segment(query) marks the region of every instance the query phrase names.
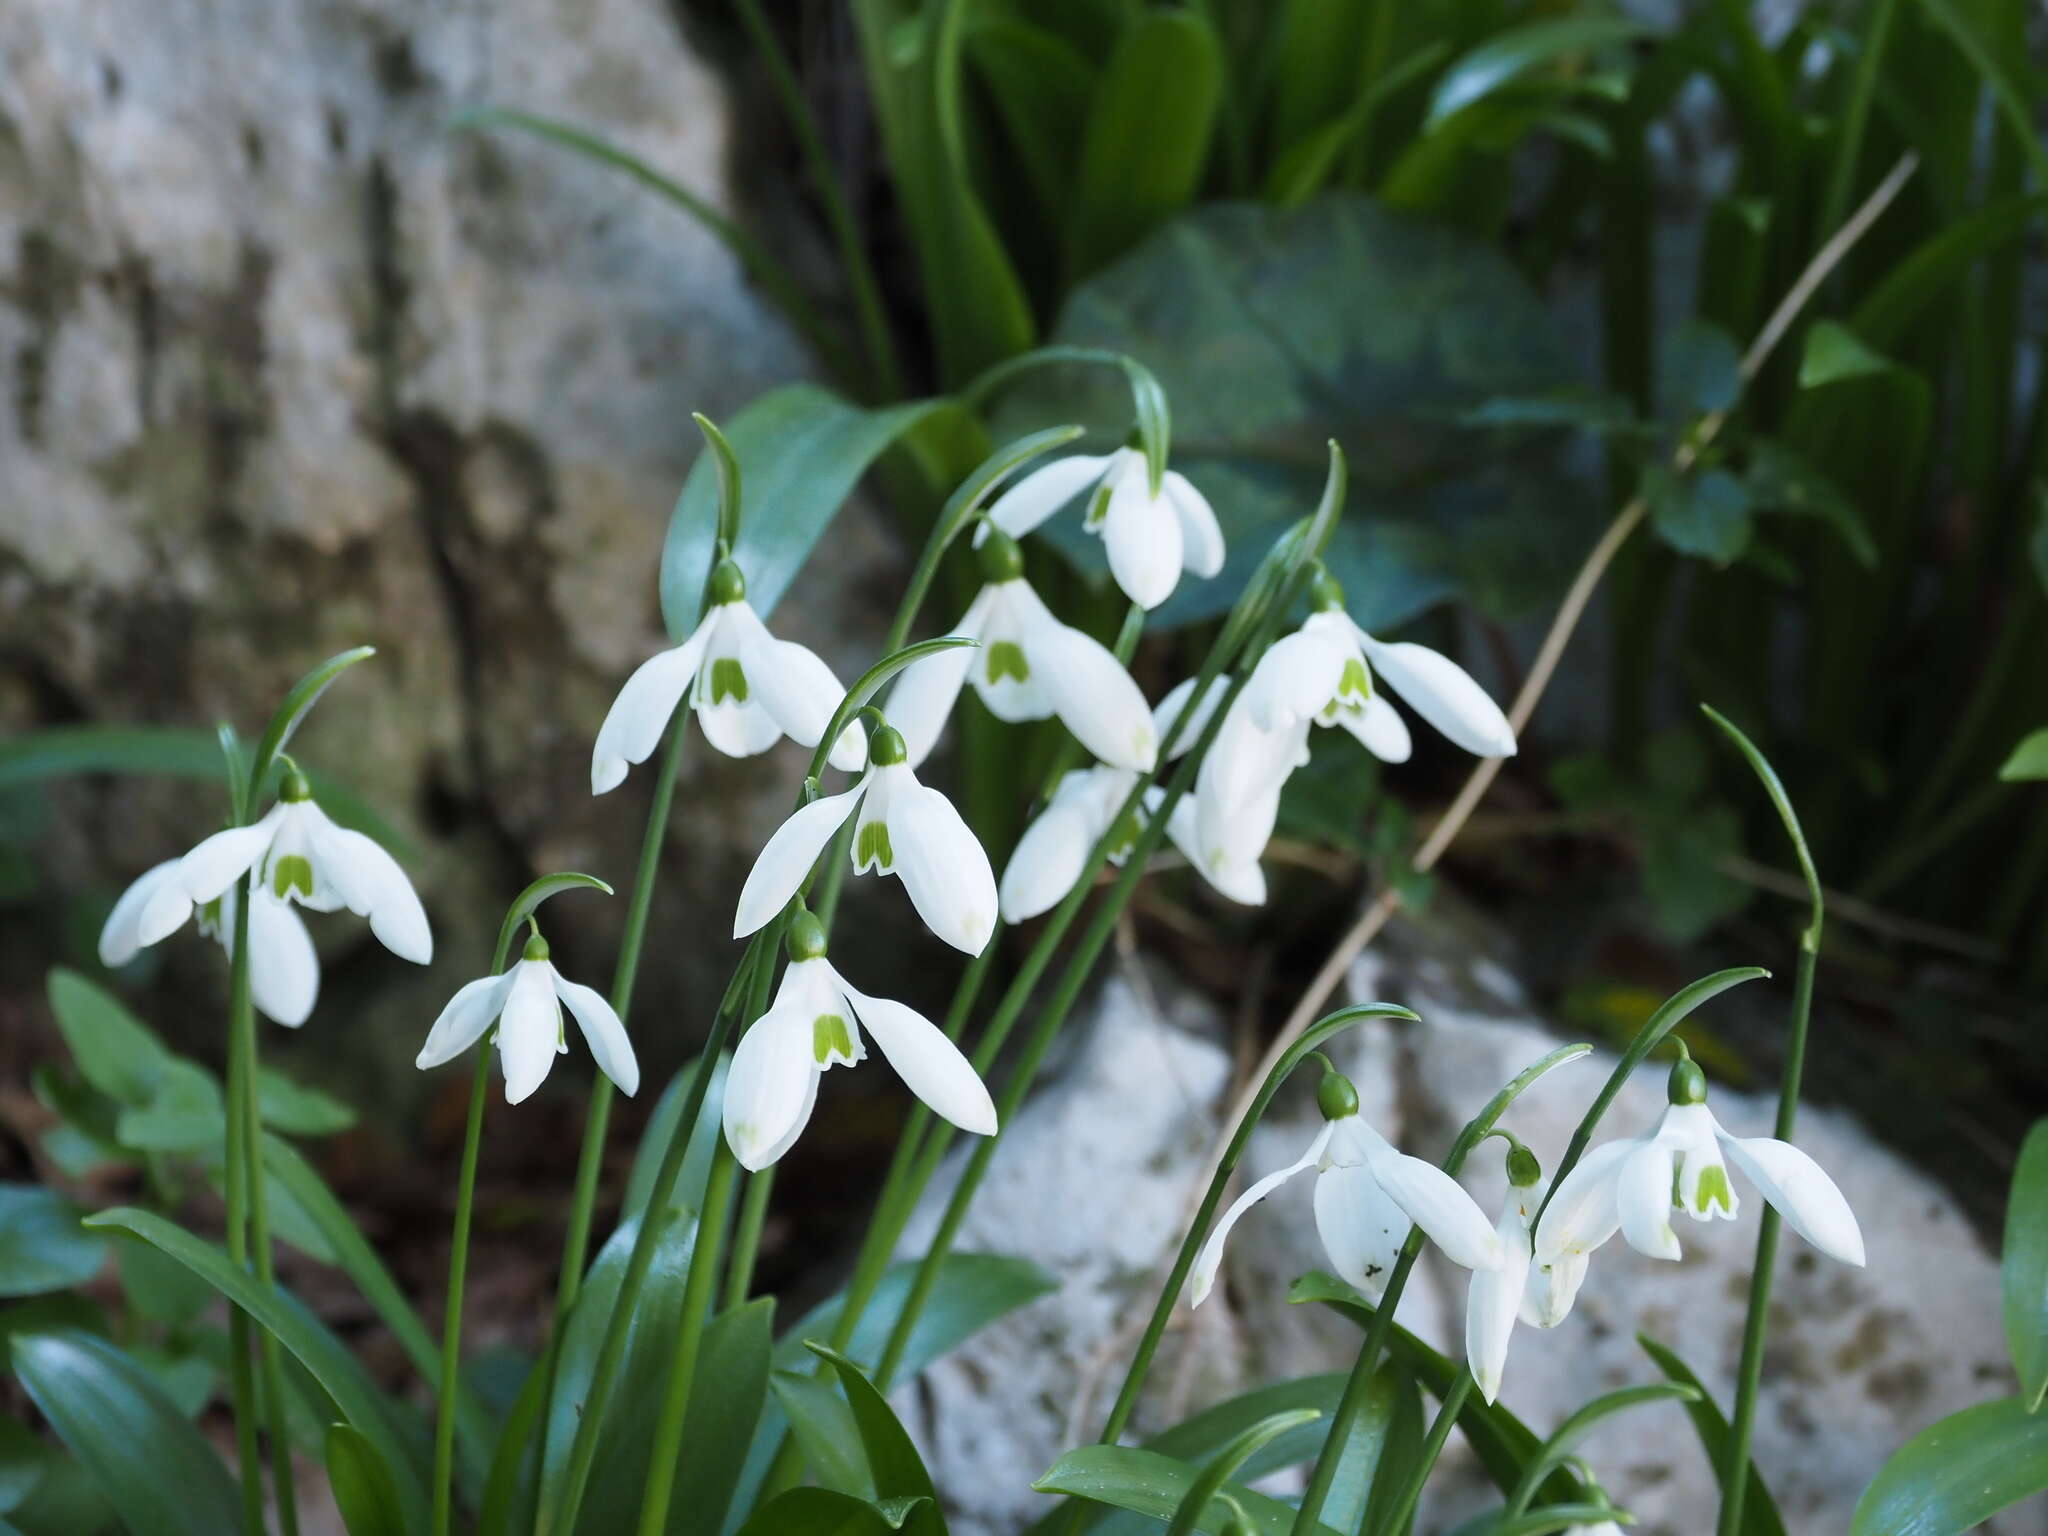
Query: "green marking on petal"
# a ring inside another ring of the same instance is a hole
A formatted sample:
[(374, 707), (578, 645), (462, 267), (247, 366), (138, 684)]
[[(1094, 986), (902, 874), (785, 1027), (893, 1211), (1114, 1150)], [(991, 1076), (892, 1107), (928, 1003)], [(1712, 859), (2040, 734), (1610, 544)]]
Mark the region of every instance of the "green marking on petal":
[(1695, 1195), (1695, 1212), (1703, 1218), (1715, 1204), (1732, 1214), (1734, 1207), (1734, 1199), (1724, 1166), (1717, 1163), (1704, 1168), (1700, 1174)]
[(1021, 646), (1009, 641), (995, 641), (988, 646), (985, 653), (985, 675), (991, 684), (1000, 683), (1005, 676), (1014, 677), (1020, 684), (1030, 679), (1030, 667)]
[(730, 697), (734, 702), (744, 704), (749, 700), (749, 687), (742, 664), (737, 658), (727, 657), (713, 660), (710, 667), (709, 680), (710, 701), (715, 706)]
[(813, 1022), (813, 1051), (815, 1063), (822, 1068), (831, 1065), (835, 1060), (851, 1064), (855, 1058), (854, 1044), (847, 1021), (839, 1015), (819, 1015)]
[(1334, 701), (1360, 705), (1370, 698), (1372, 689), (1370, 673), (1362, 659), (1354, 656), (1347, 659), (1342, 670)]
[(299, 855), (286, 855), (271, 861), (270, 878), (274, 894), (281, 899), (286, 898), (293, 889), (298, 889), (305, 898), (310, 898), (314, 887), (313, 872), (309, 859)]
[(862, 823), (858, 828), (855, 852), (855, 871), (863, 873), (872, 868), (885, 872), (893, 871), (894, 863), (893, 852), (886, 823), (878, 818)]
[(1109, 476), (1105, 476), (1097, 485), (1090, 497), (1085, 510), (1083, 524), (1084, 532), (1097, 533), (1105, 519), (1109, 503), (1116, 487)]

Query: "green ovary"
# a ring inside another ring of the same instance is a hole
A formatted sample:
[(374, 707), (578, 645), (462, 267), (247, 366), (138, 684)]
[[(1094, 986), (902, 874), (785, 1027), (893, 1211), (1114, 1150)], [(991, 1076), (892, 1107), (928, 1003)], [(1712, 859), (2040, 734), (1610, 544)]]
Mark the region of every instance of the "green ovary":
[(735, 657), (713, 659), (710, 666), (709, 683), (710, 702), (715, 706), (729, 698), (738, 703), (746, 703), (749, 698), (749, 687), (741, 662)]
[(1021, 683), (1029, 681), (1030, 667), (1020, 646), (1011, 641), (995, 641), (986, 650), (985, 675), (990, 684), (1000, 683), (1007, 675)]
[(306, 899), (312, 896), (314, 884), (312, 868), (308, 859), (299, 855), (286, 855), (272, 861), (269, 872), (273, 893), (282, 900), (296, 887)]
[(855, 1051), (850, 1029), (845, 1019), (836, 1015), (822, 1015), (813, 1020), (813, 1047), (814, 1059), (821, 1068), (830, 1065), (835, 1060), (851, 1063), (855, 1058)]
[(871, 867), (884, 871), (892, 870), (894, 865), (893, 852), (886, 823), (878, 819), (862, 823), (857, 830), (855, 854), (855, 867), (857, 871), (865, 871)]

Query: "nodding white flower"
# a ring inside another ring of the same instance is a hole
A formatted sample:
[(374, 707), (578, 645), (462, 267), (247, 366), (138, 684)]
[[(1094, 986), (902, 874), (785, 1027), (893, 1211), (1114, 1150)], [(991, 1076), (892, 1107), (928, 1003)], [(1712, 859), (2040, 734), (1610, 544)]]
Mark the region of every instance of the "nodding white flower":
[[(317, 954), (302, 919), (266, 887), (260, 887), (249, 917), (251, 998), (257, 1010), (280, 1025), (296, 1027), (304, 1023), (317, 999), (320, 975)], [(103, 926), (98, 947), (101, 963), (112, 970), (130, 962), (145, 944), (157, 942), (165, 933), (144, 940), (142, 917), (160, 890), (173, 887), (183, 860), (174, 859), (158, 864), (138, 878), (118, 900)], [(231, 885), (215, 901), (184, 909), (196, 912), (196, 926), (232, 954), (239, 885)], [(180, 907), (172, 896), (159, 911), (156, 928)], [(166, 933), (183, 923), (180, 915)]]
[(1584, 1273), (1586, 1257), (1620, 1231), (1632, 1247), (1650, 1257), (1675, 1261), (1682, 1256), (1671, 1213), (1681, 1209), (1697, 1220), (1734, 1219), (1740, 1204), (1727, 1172), (1731, 1162), (1803, 1238), (1829, 1257), (1860, 1268), (1865, 1262), (1864, 1242), (1856, 1218), (1837, 1186), (1809, 1155), (1789, 1143), (1771, 1138), (1738, 1138), (1726, 1133), (1706, 1105), (1705, 1074), (1687, 1057), (1671, 1069), (1668, 1106), (1656, 1126), (1642, 1136), (1608, 1143), (1589, 1151), (1553, 1191), (1534, 1237), (1534, 1263), (1549, 1271), (1545, 1315), (1568, 1313)]
[(865, 1058), (863, 1027), (910, 1090), (946, 1120), (973, 1134), (994, 1135), (997, 1125), (996, 1109), (980, 1077), (958, 1047), (927, 1019), (900, 1002), (868, 996), (849, 985), (827, 959), (823, 928), (809, 912), (800, 912), (790, 925), (789, 958), (775, 1001), (736, 1046), (724, 1092), (723, 1121), (726, 1140), (741, 1165), (755, 1172), (776, 1162), (797, 1140), (814, 1110), (820, 1078), (834, 1065), (853, 1066)]
[(568, 1051), (562, 1014), (564, 1004), (574, 1017), (598, 1066), (623, 1093), (632, 1096), (640, 1083), (637, 1061), (625, 1029), (610, 1003), (594, 989), (563, 978), (549, 959), (549, 947), (535, 927), (518, 961), (502, 973), (474, 980), (458, 990), (437, 1018), (415, 1063), (422, 1071), (444, 1064), (474, 1044), (495, 1021), (499, 1023), (496, 1039), (504, 1074), (506, 1102), (516, 1104), (527, 1098), (545, 1080), (556, 1055)]
[(1009, 536), (996, 533), (984, 543), (979, 553), (986, 584), (950, 633), (978, 640), (980, 647), (951, 647), (908, 666), (892, 687), (886, 714), (904, 737), (912, 766), (922, 763), (936, 744), (964, 684), (970, 681), (986, 707), (999, 718), (1013, 723), (1057, 717), (1097, 759), (1112, 766), (1148, 772), (1158, 757), (1156, 736), (1144, 696), (1112, 653), (1092, 637), (1055, 619), (1024, 577), (1021, 554)]
[(1025, 536), (1085, 491), (1089, 495), (1084, 527), (1102, 537), (1113, 577), (1129, 599), (1147, 609), (1155, 608), (1174, 592), (1184, 569), (1204, 578), (1215, 577), (1223, 567), (1226, 549), (1219, 523), (1206, 498), (1179, 472), (1166, 471), (1155, 495), (1145, 454), (1125, 447), (1105, 456), (1079, 455), (1058, 459), (1021, 477), (993, 503), (975, 541), (979, 544), (991, 526), (1016, 539)]
[(1359, 1115), (1356, 1091), (1340, 1074), (1326, 1072), (1317, 1097), (1326, 1123), (1300, 1159), (1249, 1186), (1220, 1219), (1195, 1261), (1189, 1281), (1190, 1304), (1199, 1305), (1211, 1290), (1230, 1231), (1245, 1212), (1297, 1175), (1314, 1170), (1314, 1217), (1326, 1254), (1338, 1276), (1378, 1302), (1412, 1225), (1419, 1228), (1452, 1261), (1471, 1270), (1492, 1270), (1504, 1262), (1500, 1240), (1477, 1205), (1453, 1177), (1431, 1163), (1399, 1152)]
[[(646, 761), (662, 740), (674, 712), (687, 693), (708, 743), (727, 756), (746, 757), (765, 752), (784, 736), (814, 749), (844, 697), (844, 689), (823, 659), (799, 643), (775, 640), (745, 598), (745, 582), (736, 564), (728, 559), (716, 566), (710, 584), (711, 606), (693, 633), (682, 644), (649, 658), (627, 679), (601, 726), (592, 751), (592, 794), (603, 794), (623, 782), (629, 765)], [(830, 760), (843, 771), (858, 769), (865, 750), (861, 726), (850, 723), (834, 744)]]
[(790, 816), (762, 849), (741, 891), (732, 936), (742, 938), (764, 927), (800, 890), (819, 856), (850, 815), (859, 810), (852, 850), (854, 873), (897, 874), (923, 922), (935, 935), (967, 953), (978, 954), (993, 933), (998, 909), (996, 883), (987, 855), (953, 804), (940, 792), (921, 784), (907, 761), (902, 736), (891, 726), (879, 726), (868, 739), (869, 770), (847, 791), (815, 800)]
[(432, 936), (426, 915), (406, 875), (391, 855), (367, 835), (337, 826), (315, 803), (305, 777), (294, 766), (285, 775), (278, 802), (259, 822), (214, 833), (172, 864), (149, 870), (117, 903), (101, 935), (101, 956), (116, 964), (173, 933), (198, 911), (202, 930), (231, 935), (233, 908), (223, 901), (246, 873), (254, 872), (259, 899), (250, 912), (252, 996), (261, 991), (278, 1010), (263, 1009), (281, 1022), (299, 1022), (310, 1009), (318, 970), (302, 925), (282, 905), (287, 902), (325, 913), (345, 908), (369, 919), (372, 933), (395, 955), (424, 965), (432, 959)]
[(1466, 1325), (1467, 1358), (1474, 1380), (1487, 1404), (1497, 1400), (1514, 1324), (1523, 1311), (1532, 1255), (1532, 1225), (1535, 1217), (1540, 1166), (1525, 1146), (1513, 1141), (1507, 1159), (1510, 1187), (1495, 1229), (1501, 1245), (1503, 1262), (1497, 1270), (1475, 1272), (1469, 1286)]

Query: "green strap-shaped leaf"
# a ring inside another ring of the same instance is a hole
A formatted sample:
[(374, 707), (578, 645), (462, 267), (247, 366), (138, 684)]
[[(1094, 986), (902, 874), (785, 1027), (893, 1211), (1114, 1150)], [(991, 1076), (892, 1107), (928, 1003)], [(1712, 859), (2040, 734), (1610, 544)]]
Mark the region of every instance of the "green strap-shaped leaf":
[(933, 1507), (927, 1499), (893, 1504), (885, 1507), (829, 1488), (806, 1487), (789, 1490), (770, 1501), (740, 1528), (739, 1536), (888, 1536), (904, 1527), (910, 1518)]
[[(1200, 1473), (1200, 1469), (1156, 1452), (1129, 1447), (1093, 1445), (1066, 1452), (1032, 1485), (1037, 1491), (1081, 1498), (1164, 1521), (1171, 1520)], [(1259, 1536), (1289, 1536), (1298, 1512), (1291, 1506), (1237, 1484), (1226, 1483), (1223, 1489), (1251, 1521)], [(1192, 1527), (1203, 1536), (1218, 1536), (1232, 1512), (1219, 1500), (1212, 1500)], [(1318, 1520), (1313, 1527), (1313, 1536), (1338, 1536), (1331, 1527)]]
[(1301, 1408), (1274, 1413), (1244, 1428), (1206, 1463), (1184, 1493), (1169, 1524), (1167, 1536), (1192, 1536), (1197, 1523), (1212, 1501), (1244, 1463), (1258, 1451), (1290, 1430), (1300, 1428), (1323, 1417), (1320, 1410)]
[(830, 1381), (797, 1372), (779, 1370), (773, 1373), (772, 1387), (777, 1404), (786, 1417), (790, 1433), (817, 1481), (834, 1491), (866, 1500), (874, 1496), (873, 1480), (860, 1449), (859, 1432), (849, 1405)]
[(1940, 1420), (1911, 1440), (1889, 1459), (1858, 1503), (1851, 1525), (1851, 1536), (1959, 1536), (2016, 1502), (2048, 1489), (2048, 1413), (2030, 1413), (2019, 1398), (1976, 1406)]
[(1544, 1536), (1614, 1519), (1614, 1512), (1609, 1506), (1586, 1503), (1573, 1503), (1548, 1506), (1516, 1515), (1498, 1512), (1483, 1515), (1456, 1528), (1451, 1536)]
[(2021, 1399), (2031, 1411), (2039, 1411), (2048, 1392), (2048, 1119), (2037, 1122), (2024, 1142), (2015, 1170), (2007, 1211), (2002, 1266), (2004, 1326), (2021, 1389)]
[(1424, 124), (1424, 133), (1438, 131), (1449, 118), (1489, 97), (1504, 86), (1534, 70), (1563, 58), (1634, 40), (1651, 30), (1645, 24), (1620, 18), (1591, 16), (1530, 23), (1503, 31), (1471, 50), (1444, 71), (1432, 93)]
[(2019, 742), (2000, 769), (1999, 778), (2006, 782), (2015, 782), (2048, 779), (2048, 727), (2034, 730)]
[[(942, 404), (932, 399), (866, 411), (818, 385), (795, 384), (767, 393), (732, 418), (723, 429), (743, 476), (751, 515), (743, 519), (732, 555), (747, 580), (747, 602), (766, 617), (875, 459)], [(660, 577), (661, 611), (671, 636), (680, 641), (695, 627), (718, 533), (719, 457), (708, 449), (699, 453), (675, 505), (663, 550)]]
[(113, 1345), (91, 1335), (69, 1330), (12, 1337), (11, 1364), (27, 1392), (112, 1506), (131, 1536), (221, 1536), (240, 1527), (238, 1490), (209, 1442), (180, 1412), (149, 1375)]
[(325, 1443), (325, 1457), (330, 1487), (349, 1536), (407, 1536), (403, 1505), (391, 1473), (371, 1442), (346, 1422), (330, 1424)]
[(721, 1529), (743, 1470), (745, 1455), (766, 1401), (772, 1348), (773, 1297), (762, 1297), (719, 1314), (705, 1329), (685, 1419), (682, 1456), (667, 1523), (669, 1536), (715, 1536)]
[(878, 1388), (853, 1361), (821, 1344), (806, 1340), (806, 1347), (833, 1367), (846, 1396), (879, 1500), (935, 1498), (932, 1482), (916, 1448)]
[(152, 1212), (121, 1206), (86, 1219), (89, 1226), (126, 1232), (146, 1241), (203, 1277), (232, 1304), (240, 1307), (300, 1362), (332, 1399), (344, 1419), (370, 1439), (393, 1474), (411, 1528), (424, 1526), (428, 1517), (420, 1443), (408, 1440), (408, 1420), (375, 1386), (348, 1348), (286, 1293), (263, 1286), (248, 1272), (231, 1263), (221, 1250)]
[(0, 1184), (0, 1297), (26, 1296), (64, 1290), (87, 1282), (98, 1272), (105, 1258), (105, 1243), (79, 1225), (81, 1212), (45, 1185)]
[(479, 1507), (478, 1530), (481, 1536), (524, 1536), (533, 1530), (536, 1516), (537, 1474), (536, 1456), (537, 1434), (546, 1406), (547, 1373), (542, 1360), (528, 1370), (527, 1377), (500, 1431)]
[(47, 992), (52, 1011), (74, 1062), (89, 1085), (124, 1105), (141, 1106), (152, 1100), (173, 1056), (158, 1036), (111, 993), (76, 972), (60, 967), (52, 970), (47, 977)]
[(1705, 1394), (1691, 1385), (1669, 1381), (1622, 1388), (1605, 1394), (1579, 1407), (1546, 1439), (1538, 1452), (1525, 1463), (1516, 1492), (1525, 1505), (1547, 1474), (1573, 1456), (1579, 1444), (1607, 1417), (1637, 1407), (1659, 1402), (1677, 1401), (1689, 1404), (1701, 1400)]
[[(1668, 1379), (1691, 1386), (1699, 1393), (1685, 1408), (1717, 1480), (1721, 1479), (1727, 1464), (1728, 1421), (1689, 1366), (1672, 1351), (1642, 1333), (1637, 1335), (1638, 1342)], [(1741, 1536), (1785, 1536), (1785, 1528), (1773, 1498), (1752, 1457), (1746, 1481)]]

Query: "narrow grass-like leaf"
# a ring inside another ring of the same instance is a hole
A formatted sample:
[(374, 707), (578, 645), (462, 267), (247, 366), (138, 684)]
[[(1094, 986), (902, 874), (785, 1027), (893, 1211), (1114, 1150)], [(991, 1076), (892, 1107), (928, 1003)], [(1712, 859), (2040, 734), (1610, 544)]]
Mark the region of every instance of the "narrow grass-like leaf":
[(1447, 119), (1481, 101), (1531, 71), (1569, 57), (1634, 40), (1651, 30), (1643, 23), (1619, 18), (1588, 16), (1528, 23), (1502, 32), (1475, 47), (1447, 68), (1434, 87), (1423, 125), (1425, 135), (1440, 128)]
[(1322, 1418), (1321, 1411), (1313, 1409), (1292, 1409), (1273, 1414), (1243, 1429), (1203, 1466), (1182, 1497), (1168, 1527), (1167, 1536), (1191, 1536), (1204, 1510), (1236, 1472), (1254, 1454), (1281, 1435)]
[[(1672, 1351), (1641, 1332), (1636, 1339), (1667, 1379), (1692, 1387), (1698, 1394), (1685, 1408), (1717, 1480), (1722, 1480), (1727, 1466), (1730, 1424), (1694, 1372)], [(1746, 1482), (1741, 1536), (1785, 1536), (1785, 1528), (1774, 1499), (1751, 1458)]]
[(2002, 1263), (2003, 1312), (2007, 1339), (2021, 1387), (2021, 1399), (2030, 1412), (2039, 1411), (2048, 1392), (2048, 1119), (2036, 1122), (2023, 1144), (2015, 1170), (2007, 1210)]
[(2000, 768), (1999, 779), (2008, 782), (2048, 779), (2048, 726), (2032, 732), (2020, 741)]
[[(1171, 1520), (1200, 1473), (1196, 1467), (1156, 1452), (1123, 1446), (1093, 1445), (1066, 1452), (1031, 1486), (1038, 1491), (1084, 1499), (1164, 1521)], [(1297, 1513), (1294, 1507), (1236, 1484), (1226, 1484), (1223, 1490), (1246, 1516), (1259, 1536), (1290, 1536)], [(1218, 1536), (1233, 1513), (1219, 1500), (1212, 1500), (1197, 1518), (1194, 1530), (1205, 1536)], [(1318, 1520), (1311, 1536), (1338, 1536), (1331, 1527)]]
[(325, 1440), (325, 1461), (331, 1491), (349, 1536), (407, 1536), (403, 1506), (392, 1474), (368, 1439), (347, 1423), (331, 1423)]

